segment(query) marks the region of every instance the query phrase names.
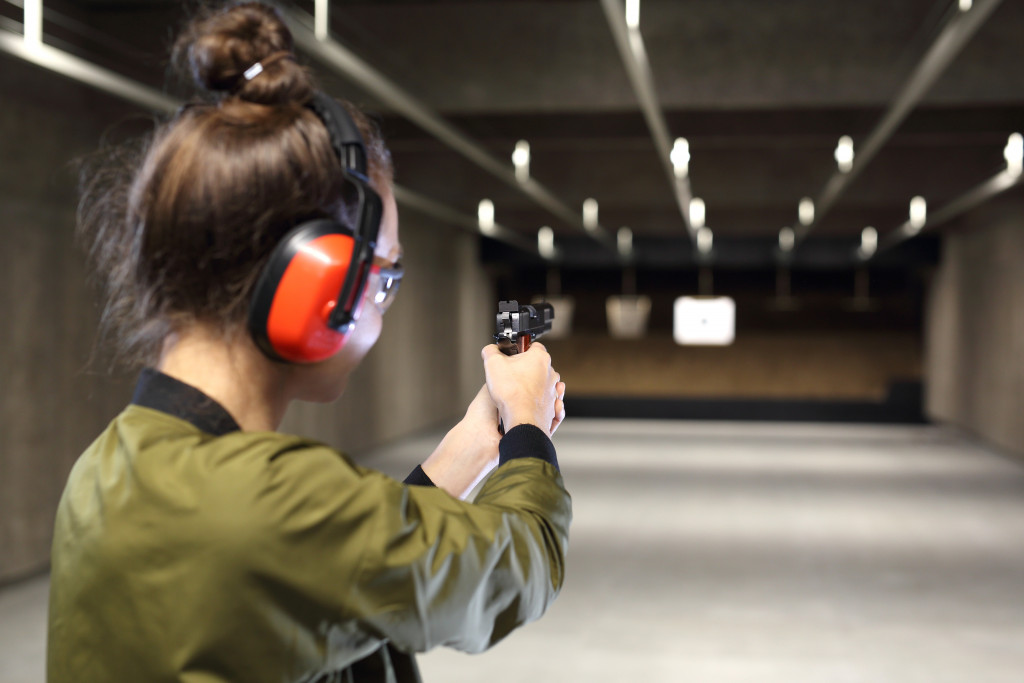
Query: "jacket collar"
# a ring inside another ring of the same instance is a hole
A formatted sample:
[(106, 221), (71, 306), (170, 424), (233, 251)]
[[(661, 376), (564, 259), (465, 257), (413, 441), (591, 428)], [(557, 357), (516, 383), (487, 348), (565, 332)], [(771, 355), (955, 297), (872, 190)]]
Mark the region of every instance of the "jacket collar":
[(140, 374), (132, 400), (132, 404), (160, 411), (189, 422), (199, 430), (217, 436), (240, 430), (239, 426), (226, 409), (213, 399), (194, 387), (152, 368), (144, 368)]

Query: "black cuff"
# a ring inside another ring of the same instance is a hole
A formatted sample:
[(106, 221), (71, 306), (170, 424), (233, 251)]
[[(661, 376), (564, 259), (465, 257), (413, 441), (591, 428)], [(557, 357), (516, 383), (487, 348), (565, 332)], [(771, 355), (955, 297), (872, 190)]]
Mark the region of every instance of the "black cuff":
[(425, 486), (435, 486), (434, 482), (432, 481), (419, 465), (404, 479), (403, 483), (408, 485)]
[(554, 446), (549, 437), (538, 427), (528, 424), (523, 424), (515, 427), (507, 432), (499, 443), (499, 465), (514, 459), (528, 457), (538, 458), (552, 464), (557, 470), (559, 467)]

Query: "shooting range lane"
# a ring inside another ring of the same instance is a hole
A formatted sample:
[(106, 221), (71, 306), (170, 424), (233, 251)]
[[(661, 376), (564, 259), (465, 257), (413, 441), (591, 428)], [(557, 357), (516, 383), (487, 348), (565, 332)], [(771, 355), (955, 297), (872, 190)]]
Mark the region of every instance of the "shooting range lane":
[[(644, 421), (570, 420), (555, 435), (560, 459), (575, 504), (566, 588), (547, 616), (478, 658), (443, 650), (419, 658), (426, 682), (678, 681), (773, 682), (899, 681), (903, 683), (1019, 682), (1024, 658), (1024, 466), (943, 428)], [(42, 679), (46, 595), (44, 578), (0, 590), (0, 682), (37, 683)], [(429, 432), (364, 455), (364, 462), (401, 477), (438, 443), (439, 432)]]
[[(575, 505), (567, 585), (547, 616), (478, 658), (443, 650), (420, 658), (425, 681), (506, 683), (569, 681), (825, 682), (862, 681), (1017, 683), (1024, 662), (1024, 466), (943, 428), (643, 421), (574, 420), (570, 418), (554, 438)], [(379, 451), (373, 463), (399, 474), (435, 441), (435, 435)]]

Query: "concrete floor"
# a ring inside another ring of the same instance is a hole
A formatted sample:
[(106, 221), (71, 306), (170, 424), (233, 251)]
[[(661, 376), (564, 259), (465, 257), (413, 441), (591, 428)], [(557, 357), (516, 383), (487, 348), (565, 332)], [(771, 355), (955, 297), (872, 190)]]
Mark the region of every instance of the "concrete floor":
[[(489, 682), (784, 682), (1019, 683), (1024, 680), (1024, 466), (942, 428), (569, 420), (555, 439), (575, 507), (567, 585), (558, 601), (544, 618), (479, 657), (441, 650), (419, 658), (425, 679), (433, 683)], [(41, 682), (46, 586), (41, 578), (0, 592), (0, 683)], [(433, 433), (376, 451), (368, 463), (401, 476), (437, 441)]]

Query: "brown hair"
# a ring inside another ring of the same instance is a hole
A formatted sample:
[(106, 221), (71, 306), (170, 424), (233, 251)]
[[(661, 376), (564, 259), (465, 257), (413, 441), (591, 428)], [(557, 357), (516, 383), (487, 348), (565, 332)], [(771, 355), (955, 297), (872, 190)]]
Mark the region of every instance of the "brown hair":
[[(79, 209), (79, 233), (86, 242), (107, 292), (102, 328), (116, 337), (120, 358), (131, 363), (153, 363), (164, 338), (185, 322), (204, 321), (227, 331), (244, 322), (254, 282), (276, 243), (295, 225), (313, 217), (333, 217), (351, 225), (351, 197), (322, 121), (306, 106), (316, 88), (311, 76), (294, 58), (292, 36), (276, 10), (260, 3), (246, 2), (204, 12), (191, 21), (175, 44), (173, 62), (194, 81), (201, 95), (154, 131), (142, 151), (126, 164), (123, 147), (99, 167), (84, 171)], [(379, 188), (391, 182), (391, 159), (375, 126), (354, 107), (345, 104), (365, 139), (371, 182)], [(243, 73), (259, 61), (263, 72), (248, 80)]]

